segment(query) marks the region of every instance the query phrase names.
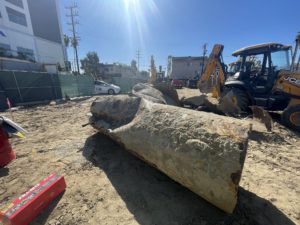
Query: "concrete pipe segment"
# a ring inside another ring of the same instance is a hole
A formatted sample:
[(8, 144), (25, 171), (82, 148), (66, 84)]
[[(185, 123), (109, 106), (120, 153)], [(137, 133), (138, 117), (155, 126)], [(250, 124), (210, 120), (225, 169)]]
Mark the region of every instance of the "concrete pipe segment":
[(92, 117), (90, 119), (90, 124), (100, 132), (108, 136), (125, 147), (131, 153), (155, 167), (173, 179), (194, 192), (214, 205), (228, 213), (232, 213), (237, 202), (237, 193), (247, 149), (248, 136), (250, 128), (250, 124), (245, 121), (213, 114), (214, 113), (201, 112), (168, 105), (154, 103), (141, 97), (119, 96), (103, 96), (93, 102), (91, 108)]

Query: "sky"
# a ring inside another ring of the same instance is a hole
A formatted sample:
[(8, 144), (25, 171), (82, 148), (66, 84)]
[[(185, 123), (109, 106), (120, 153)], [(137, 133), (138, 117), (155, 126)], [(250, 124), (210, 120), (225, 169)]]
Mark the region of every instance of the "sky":
[[(115, 62), (130, 64), (132, 59), (137, 59), (136, 55), (138, 48), (141, 52), (140, 69), (149, 69), (151, 55), (154, 56), (156, 66), (162, 65), (166, 69), (168, 56), (201, 56), (203, 52), (203, 44), (207, 43), (208, 55), (216, 42), (225, 45), (223, 55), (225, 63), (230, 63), (236, 59), (230, 55), (233, 51), (245, 46), (266, 42), (279, 42), (285, 44), (293, 45), (296, 34), (300, 31), (300, 22), (299, 18), (300, 0), (77, 0), (79, 24), (76, 29), (81, 39), (79, 46), (79, 58), (83, 58), (89, 50), (97, 52), (102, 63), (111, 63)], [(69, 18), (66, 17), (67, 11), (66, 7), (73, 4), (75, 0), (59, 0), (62, 25), (64, 34), (72, 35), (68, 24)], [(74, 58), (72, 49), (68, 49), (69, 61)]]

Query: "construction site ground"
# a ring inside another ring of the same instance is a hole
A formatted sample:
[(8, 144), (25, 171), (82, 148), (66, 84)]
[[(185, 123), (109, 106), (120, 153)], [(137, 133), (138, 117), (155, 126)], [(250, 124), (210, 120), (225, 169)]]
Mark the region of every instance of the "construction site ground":
[[(91, 104), (95, 97), (90, 97), (64, 103), (30, 107), (17, 110), (13, 114), (14, 120), (28, 130), (27, 138), (21, 140), (17, 139), (10, 140), (17, 153), (17, 159), (5, 168), (0, 169), (0, 207), (5, 205), (36, 184), (45, 177), (54, 171), (65, 176), (67, 187), (66, 191), (48, 206), (31, 224), (38, 225), (44, 224), (57, 225), (107, 224), (112, 225), (122, 224), (161, 225), (205, 225), (214, 224), (223, 225), (228, 224), (237, 225), (241, 224), (284, 225), (300, 224), (300, 144), (299, 133), (293, 132), (276, 122), (272, 133), (266, 131), (260, 123), (253, 121), (253, 132), (250, 137), (248, 151), (240, 185), (238, 204), (233, 214), (229, 215), (216, 208), (195, 194), (152, 167), (128, 153), (123, 148), (106, 137), (97, 133), (91, 126), (81, 127), (88, 121), (87, 116)], [(180, 96), (193, 96), (199, 94), (198, 90), (188, 89), (178, 90)], [(10, 113), (3, 113), (6, 117), (11, 117)], [(275, 122), (280, 117), (274, 114)]]

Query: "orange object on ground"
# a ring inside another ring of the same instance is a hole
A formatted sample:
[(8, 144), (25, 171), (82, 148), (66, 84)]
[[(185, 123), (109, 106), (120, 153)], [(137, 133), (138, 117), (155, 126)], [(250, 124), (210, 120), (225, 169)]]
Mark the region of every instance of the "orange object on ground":
[(16, 154), (14, 150), (12, 148), (10, 144), (8, 134), (4, 131), (2, 127), (0, 127), (0, 167), (3, 167), (10, 163), (12, 160), (16, 159)]
[(66, 184), (63, 176), (60, 176), (55, 173), (53, 173), (44, 179), (38, 184), (25, 193), (8, 205), (3, 209), (0, 209), (0, 225), (2, 220), (3, 224), (13, 225), (26, 225), (30, 223), (48, 204), (62, 192), (66, 189)]

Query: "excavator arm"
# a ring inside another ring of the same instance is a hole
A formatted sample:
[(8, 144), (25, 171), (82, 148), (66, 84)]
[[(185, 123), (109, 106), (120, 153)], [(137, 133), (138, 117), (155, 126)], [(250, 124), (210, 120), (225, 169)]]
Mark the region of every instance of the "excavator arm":
[(211, 53), (209, 57), (203, 73), (198, 83), (198, 87), (201, 93), (211, 93), (213, 98), (219, 98), (221, 97), (222, 87), (224, 85), (226, 78), (226, 74), (222, 58), (222, 53), (224, 46), (220, 44), (215, 44)]

